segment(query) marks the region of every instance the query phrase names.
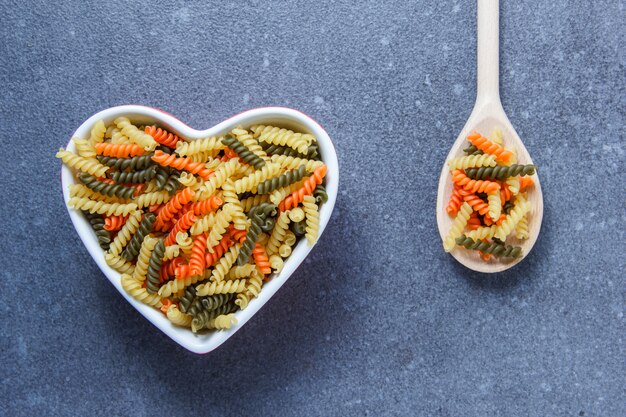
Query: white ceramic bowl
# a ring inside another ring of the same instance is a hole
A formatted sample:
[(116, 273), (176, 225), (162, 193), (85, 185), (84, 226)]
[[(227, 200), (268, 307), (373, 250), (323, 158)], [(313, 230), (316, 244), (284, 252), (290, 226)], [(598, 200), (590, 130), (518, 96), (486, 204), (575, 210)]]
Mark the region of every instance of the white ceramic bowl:
[[(137, 105), (127, 105), (106, 109), (92, 116), (77, 129), (73, 136), (87, 138), (94, 123), (102, 119), (107, 125), (120, 116), (126, 116), (136, 124), (156, 124), (180, 136), (191, 140), (209, 136), (223, 135), (236, 126), (248, 127), (257, 124), (268, 124), (313, 134), (317, 138), (322, 158), (327, 167), (326, 188), (329, 200), (320, 208), (320, 237), (323, 232), (331, 216), (336, 200), (339, 177), (338, 163), (335, 149), (326, 131), (311, 118), (300, 112), (289, 108), (275, 107), (258, 108), (241, 113), (209, 129), (201, 131), (193, 129), (171, 115), (156, 109)], [(69, 186), (76, 182), (71, 170), (63, 165), (61, 177), (64, 198), (71, 219), (82, 241), (97, 264), (121, 295), (147, 319), (162, 331), (182, 346), (195, 353), (207, 353), (221, 345), (249, 320), (278, 290), (287, 280), (310, 252), (312, 248), (305, 239), (301, 239), (286, 262), (281, 273), (272, 277), (263, 287), (258, 298), (251, 300), (246, 309), (236, 313), (238, 323), (229, 330), (195, 334), (190, 330), (172, 325), (166, 317), (158, 310), (140, 302), (129, 296), (122, 287), (120, 274), (106, 264), (103, 251), (99, 246), (95, 234), (81, 212), (67, 206), (69, 199)], [(74, 144), (70, 141), (67, 150), (75, 151)]]

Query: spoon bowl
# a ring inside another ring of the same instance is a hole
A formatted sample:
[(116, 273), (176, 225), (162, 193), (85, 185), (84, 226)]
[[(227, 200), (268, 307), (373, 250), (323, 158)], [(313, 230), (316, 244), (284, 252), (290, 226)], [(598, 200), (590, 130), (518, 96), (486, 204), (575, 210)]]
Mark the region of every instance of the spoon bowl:
[[(454, 187), (450, 170), (446, 161), (464, 155), (463, 149), (468, 146), (467, 135), (474, 130), (488, 137), (495, 127), (503, 132), (503, 146), (516, 151), (518, 164), (534, 164), (529, 153), (505, 113), (499, 97), (499, 29), (499, 0), (478, 0), (478, 20), (477, 99), (473, 110), (461, 132), (451, 149), (442, 168), (438, 189), (437, 206), (437, 224), (442, 241), (447, 235), (455, 219), (448, 215), (445, 209)], [(529, 239), (520, 240), (511, 235), (507, 240), (507, 244), (521, 247), (523, 254), (520, 258), (508, 259), (493, 258), (484, 262), (477, 253), (457, 246), (450, 252), (455, 259), (465, 266), (478, 272), (489, 273), (501, 272), (514, 266), (527, 256), (537, 240), (540, 231), (543, 214), (543, 198), (538, 175), (533, 175), (534, 185), (527, 192), (531, 208), (528, 214)]]

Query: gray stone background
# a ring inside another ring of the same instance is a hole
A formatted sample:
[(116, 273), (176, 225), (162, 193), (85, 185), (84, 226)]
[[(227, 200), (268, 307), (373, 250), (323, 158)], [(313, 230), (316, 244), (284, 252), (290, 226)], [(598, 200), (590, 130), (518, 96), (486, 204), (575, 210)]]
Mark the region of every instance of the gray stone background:
[[(446, 153), (469, 115), (475, 95), (475, 2), (377, 1), (272, 2), (6, 1), (0, 3), (0, 129), (3, 203), (1, 207), (3, 268), (0, 284), (1, 359), (0, 416), (115, 415), (333, 416), (362, 415), (479, 416), (626, 416), (624, 389), (624, 182), (625, 95), (624, 8), (623, 1), (501, 1), (501, 80), (503, 105), (539, 167), (545, 197), (545, 215), (541, 237), (531, 255), (515, 269), (492, 277), (469, 272), (442, 251), (435, 220), (436, 184)], [(308, 113), (326, 127), (336, 146), (341, 168), (340, 192), (332, 221), (308, 260), (259, 314), (218, 350), (203, 357), (187, 352), (154, 328), (119, 296), (84, 250), (63, 206), (59, 183), (60, 162), (53, 155), (88, 116), (110, 106), (130, 103), (146, 104), (167, 110), (192, 126), (204, 129), (242, 110), (269, 105), (289, 106)]]

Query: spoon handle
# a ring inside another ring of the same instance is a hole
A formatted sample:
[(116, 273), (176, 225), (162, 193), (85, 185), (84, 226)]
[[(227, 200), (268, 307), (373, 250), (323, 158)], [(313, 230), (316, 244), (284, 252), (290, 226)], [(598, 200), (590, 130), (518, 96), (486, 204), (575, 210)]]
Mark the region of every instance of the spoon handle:
[(500, 103), (499, 88), (499, 0), (477, 0), (477, 93), (476, 104)]

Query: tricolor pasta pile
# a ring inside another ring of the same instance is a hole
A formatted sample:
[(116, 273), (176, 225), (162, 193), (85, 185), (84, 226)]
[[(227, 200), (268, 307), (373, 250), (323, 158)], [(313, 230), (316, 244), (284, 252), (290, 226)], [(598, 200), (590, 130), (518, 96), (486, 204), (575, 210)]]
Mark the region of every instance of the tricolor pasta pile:
[(531, 206), (525, 191), (534, 185), (531, 175), (535, 175), (537, 166), (517, 164), (515, 152), (503, 146), (503, 135), (499, 129), (494, 129), (491, 140), (473, 130), (467, 137), (470, 146), (463, 150), (466, 155), (448, 161), (454, 185), (446, 210), (449, 215), (454, 217), (452, 225), (443, 242), (444, 250), (448, 253), (457, 246), (479, 253), (484, 262), (494, 257), (509, 258), (517, 258), (523, 255), (521, 247), (507, 244), (507, 238), (512, 235), (517, 239), (525, 239), (529, 238), (528, 217)]
[(69, 206), (82, 211), (94, 230), (107, 264), (121, 273), (121, 285), (131, 296), (162, 311), (172, 323), (198, 331), (202, 329), (228, 329), (235, 323), (234, 311), (245, 309), (251, 299), (258, 296), (264, 282), (274, 273), (279, 273), (300, 236), (313, 245), (318, 236), (319, 208), (328, 198), (325, 189), (326, 167), (320, 157), (317, 141), (314, 136), (272, 126), (256, 125), (249, 129), (237, 128), (224, 136), (188, 141), (156, 126), (135, 126), (127, 117), (119, 117), (108, 127), (101, 120), (94, 125), (88, 138), (72, 138), (77, 150), (76, 154), (61, 148), (56, 156), (76, 172), (77, 183), (70, 186)]

